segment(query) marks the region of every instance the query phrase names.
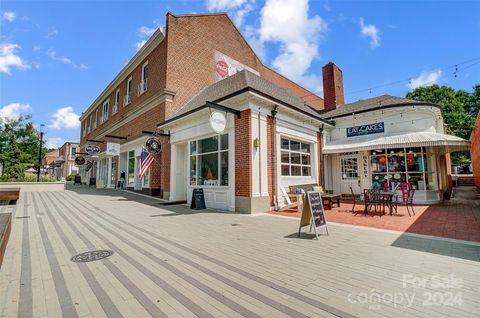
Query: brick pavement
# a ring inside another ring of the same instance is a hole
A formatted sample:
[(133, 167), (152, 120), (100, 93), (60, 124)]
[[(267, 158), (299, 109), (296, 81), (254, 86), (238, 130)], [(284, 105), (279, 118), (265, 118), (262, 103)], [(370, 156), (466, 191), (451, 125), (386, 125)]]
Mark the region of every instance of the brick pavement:
[[(378, 230), (329, 224), (329, 236), (322, 236), (318, 242), (305, 235), (299, 239), (295, 236), (299, 220), (268, 215), (254, 216), (208, 211), (192, 211), (183, 206), (161, 206), (157, 200), (121, 191), (76, 188), (76, 191), (31, 193), (23, 194), (17, 206), (1, 206), (0, 212), (14, 212), (12, 232), (0, 276), (0, 317), (239, 317), (327, 317), (336, 316), (385, 317), (476, 317), (480, 307), (480, 245), (464, 244)], [(85, 263), (74, 263), (69, 260), (74, 254), (98, 249), (113, 250), (114, 254), (106, 259)], [(448, 289), (432, 285), (433, 275), (446, 279), (452, 277), (463, 281)], [(462, 299), (462, 304), (445, 305), (450, 293)], [(411, 306), (397, 296), (397, 302), (389, 300), (392, 295), (413, 297)], [(423, 285), (403, 284), (404, 275), (419, 282), (428, 282)], [(428, 294), (436, 297), (432, 305)]]

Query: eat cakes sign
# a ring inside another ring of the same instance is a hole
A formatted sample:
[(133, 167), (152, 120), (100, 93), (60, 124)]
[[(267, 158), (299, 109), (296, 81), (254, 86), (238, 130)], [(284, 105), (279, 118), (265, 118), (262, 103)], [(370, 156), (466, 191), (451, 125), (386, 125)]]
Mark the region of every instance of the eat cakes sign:
[(371, 134), (384, 133), (384, 122), (378, 122), (380, 123), (375, 123), (357, 126), (351, 127), (346, 128), (347, 137), (351, 137), (367, 135)]

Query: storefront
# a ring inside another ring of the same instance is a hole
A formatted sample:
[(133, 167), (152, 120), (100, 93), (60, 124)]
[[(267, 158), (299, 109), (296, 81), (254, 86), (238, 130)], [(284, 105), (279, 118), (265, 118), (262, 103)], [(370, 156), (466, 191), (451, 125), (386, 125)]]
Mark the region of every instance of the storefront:
[(384, 190), (392, 190), (399, 184), (407, 182), (416, 189), (414, 201), (418, 203), (432, 203), (443, 199), (443, 193), (449, 189), (449, 156), (450, 152), (468, 149), (470, 142), (445, 133), (444, 124), (441, 109), (435, 105), (386, 95), (341, 106), (323, 114), (324, 118), (335, 121), (335, 128), (326, 129), (324, 133), (324, 165), (326, 176), (326, 188), (336, 193), (345, 195), (351, 193), (350, 187), (355, 194), (360, 194), (365, 189), (378, 188)]

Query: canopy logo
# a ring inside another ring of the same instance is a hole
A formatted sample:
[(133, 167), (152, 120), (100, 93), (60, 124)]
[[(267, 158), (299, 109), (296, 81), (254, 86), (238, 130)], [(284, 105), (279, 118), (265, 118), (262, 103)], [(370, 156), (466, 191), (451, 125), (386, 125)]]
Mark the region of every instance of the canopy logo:
[(358, 136), (367, 135), (371, 134), (384, 133), (384, 122), (381, 122), (377, 123), (369, 124), (358, 126), (350, 127), (346, 128), (347, 137), (351, 137)]

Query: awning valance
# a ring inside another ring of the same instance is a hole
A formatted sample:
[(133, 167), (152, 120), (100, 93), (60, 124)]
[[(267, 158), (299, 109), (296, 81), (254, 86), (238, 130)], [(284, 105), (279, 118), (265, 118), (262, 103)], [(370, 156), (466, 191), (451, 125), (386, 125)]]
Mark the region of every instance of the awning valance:
[(442, 152), (465, 151), (470, 149), (470, 142), (459, 137), (446, 134), (427, 132), (416, 132), (413, 133), (385, 136), (369, 139), (371, 140), (359, 141), (358, 139), (348, 140), (344, 140), (336, 142), (327, 142), (322, 151), (325, 154), (370, 150), (389, 148), (414, 147), (443, 147)]

